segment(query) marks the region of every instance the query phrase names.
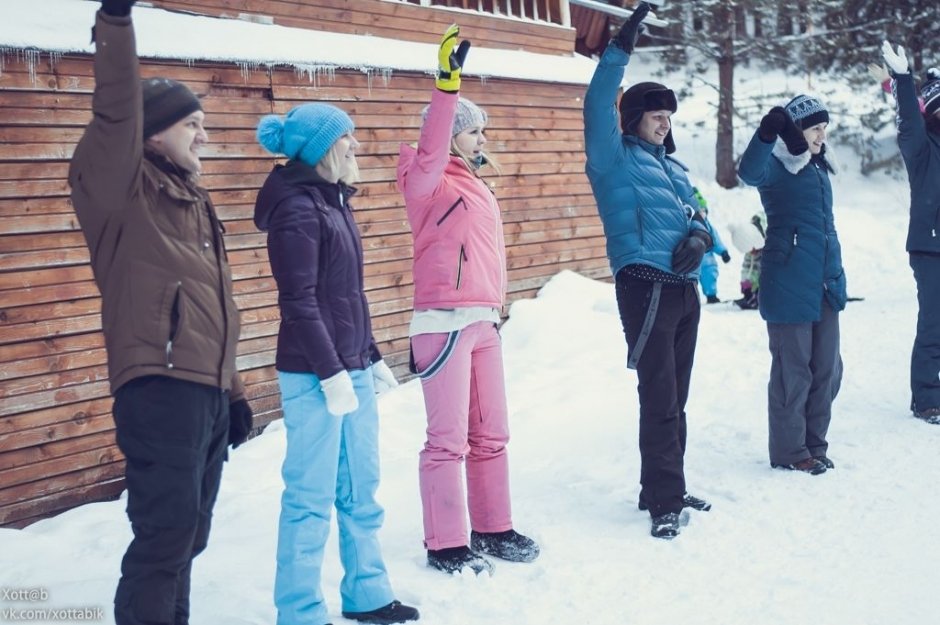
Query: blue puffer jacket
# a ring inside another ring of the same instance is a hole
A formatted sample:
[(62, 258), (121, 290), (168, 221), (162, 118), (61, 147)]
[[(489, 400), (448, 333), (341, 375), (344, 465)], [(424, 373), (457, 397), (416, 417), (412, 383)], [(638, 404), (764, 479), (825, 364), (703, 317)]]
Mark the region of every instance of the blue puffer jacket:
[(781, 141), (771, 144), (763, 143), (756, 132), (741, 159), (738, 174), (744, 182), (758, 188), (767, 219), (766, 242), (762, 252), (761, 263), (759, 305), (762, 317), (769, 323), (809, 323), (821, 320), (823, 295), (835, 311), (843, 310), (847, 301), (846, 282), (841, 259), (841, 248), (835, 228), (832, 209), (832, 190), (829, 178), (830, 165), (823, 155), (812, 157), (808, 151), (798, 156), (791, 156)]
[[(587, 158), (586, 173), (590, 181), (607, 240), (607, 252), (613, 274), (630, 264), (644, 264), (672, 273), (672, 254), (675, 247), (695, 229), (705, 230), (704, 221), (691, 220), (697, 203), (684, 165), (666, 155), (664, 147), (651, 144), (635, 136), (621, 134), (616, 106), (617, 92), (630, 56), (616, 45), (609, 45), (599, 62), (585, 97), (584, 110), (585, 146)], [(698, 278), (697, 268), (686, 277)]]
[(906, 248), (908, 252), (940, 253), (940, 136), (927, 130), (924, 118), (919, 109), (912, 75), (908, 73), (896, 76), (895, 85), (898, 113), (898, 143), (908, 174), (911, 191), (910, 220)]

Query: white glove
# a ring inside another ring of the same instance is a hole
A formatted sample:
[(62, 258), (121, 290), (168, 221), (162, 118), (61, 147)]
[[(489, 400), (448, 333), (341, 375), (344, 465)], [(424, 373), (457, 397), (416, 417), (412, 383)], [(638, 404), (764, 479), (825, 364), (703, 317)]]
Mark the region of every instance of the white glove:
[(885, 62), (888, 66), (896, 75), (909, 74), (909, 62), (903, 47), (899, 45), (896, 53), (892, 48), (891, 44), (885, 39), (882, 46), (882, 52)]
[(328, 411), (335, 416), (341, 416), (354, 411), (358, 408), (359, 404), (350, 375), (345, 369), (334, 375), (321, 381), (321, 387), (325, 396)]
[(374, 363), (371, 367), (376, 394), (384, 392), (399, 385), (392, 371), (384, 361), (384, 359)]

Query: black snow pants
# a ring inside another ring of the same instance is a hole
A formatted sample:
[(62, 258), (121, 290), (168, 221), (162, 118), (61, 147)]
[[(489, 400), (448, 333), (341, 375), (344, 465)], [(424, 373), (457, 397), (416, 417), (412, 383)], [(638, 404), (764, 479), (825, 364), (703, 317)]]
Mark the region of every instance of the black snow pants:
[(191, 564), (194, 558), (207, 547), (212, 510), (218, 491), (227, 448), (229, 412), (229, 393), (218, 388), (161, 376), (147, 376), (132, 380), (117, 390), (113, 410), (118, 445), (126, 459), (127, 512), (134, 536), (122, 560), (121, 575), (115, 598), (115, 625), (188, 625)]

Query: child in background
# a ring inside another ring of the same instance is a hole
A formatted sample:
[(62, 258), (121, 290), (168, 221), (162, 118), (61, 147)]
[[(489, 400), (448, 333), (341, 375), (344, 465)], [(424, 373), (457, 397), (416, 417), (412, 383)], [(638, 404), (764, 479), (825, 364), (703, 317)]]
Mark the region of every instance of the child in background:
[[(708, 230), (713, 242), (713, 247), (704, 255), (700, 268), (700, 283), (702, 291), (706, 298), (706, 304), (721, 303), (717, 295), (718, 264), (715, 257), (720, 256), (723, 262), (727, 264), (731, 259), (730, 255), (710, 220), (707, 222)], [(708, 203), (697, 187), (693, 187), (693, 192), (702, 212), (708, 218)]]
[(742, 263), (741, 276), (741, 287), (742, 297), (733, 302), (743, 310), (756, 310), (758, 306), (758, 298), (761, 258), (766, 229), (766, 216), (763, 211), (757, 211), (748, 224), (732, 224), (728, 226), (732, 234), (732, 241), (736, 248), (744, 254)]

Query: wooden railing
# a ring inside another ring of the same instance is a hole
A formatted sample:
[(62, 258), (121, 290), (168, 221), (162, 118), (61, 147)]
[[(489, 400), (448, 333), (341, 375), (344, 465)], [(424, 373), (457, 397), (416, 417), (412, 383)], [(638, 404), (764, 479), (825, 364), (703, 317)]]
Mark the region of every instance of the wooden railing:
[(500, 16), (530, 21), (562, 25), (566, 27), (570, 25), (570, 18), (568, 0), (390, 0), (404, 3), (427, 7), (439, 6), (474, 11), (494, 16)]

